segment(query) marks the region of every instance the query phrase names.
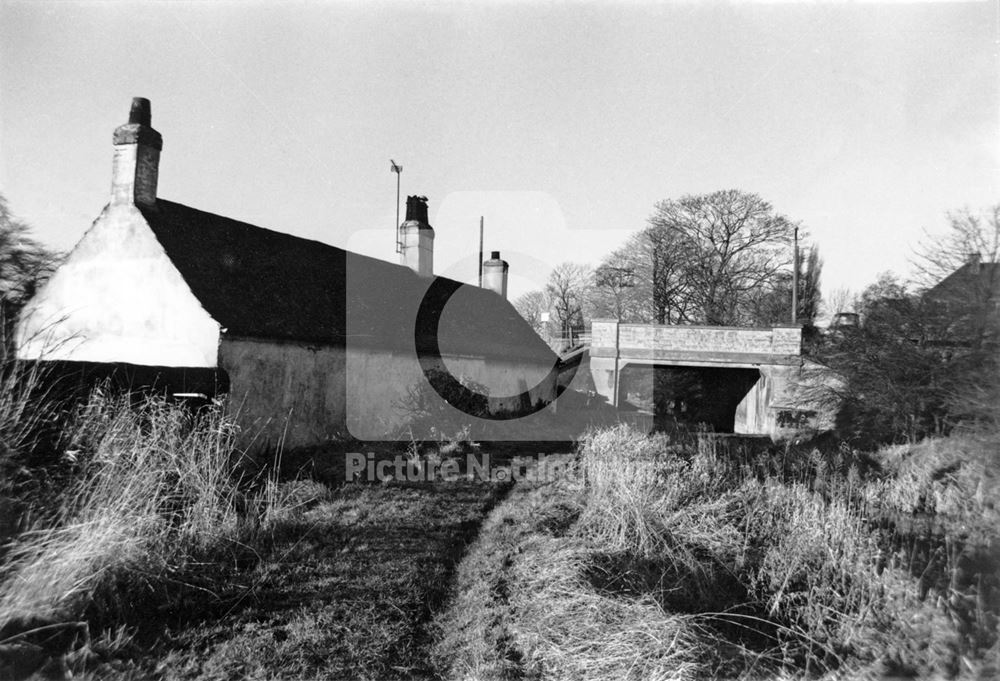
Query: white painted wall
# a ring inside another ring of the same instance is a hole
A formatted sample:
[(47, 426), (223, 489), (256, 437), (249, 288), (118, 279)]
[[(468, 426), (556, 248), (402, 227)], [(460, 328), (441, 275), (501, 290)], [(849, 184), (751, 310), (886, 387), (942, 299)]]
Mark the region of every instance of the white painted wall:
[(408, 221), (400, 227), (400, 237), (402, 244), (402, 249), (400, 255), (400, 264), (410, 268), (422, 277), (429, 277), (433, 275), (433, 251), (434, 233), (432, 229), (422, 229), (415, 224)]
[(140, 211), (131, 204), (115, 203), (107, 206), (67, 259), (22, 312), (18, 327), (17, 354), (20, 359), (101, 362), (123, 362), (151, 366), (216, 367), (221, 328), (199, 304), (151, 231)]

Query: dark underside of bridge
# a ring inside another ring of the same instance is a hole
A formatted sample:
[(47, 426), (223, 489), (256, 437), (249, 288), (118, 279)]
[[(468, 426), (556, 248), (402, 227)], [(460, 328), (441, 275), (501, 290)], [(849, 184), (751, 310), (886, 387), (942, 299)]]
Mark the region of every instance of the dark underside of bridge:
[(620, 372), (620, 403), (624, 409), (630, 407), (652, 412), (654, 416), (654, 425), (657, 430), (669, 430), (679, 424), (690, 426), (706, 423), (715, 432), (730, 433), (734, 431), (736, 408), (761, 376), (757, 369), (650, 365), (628, 365)]

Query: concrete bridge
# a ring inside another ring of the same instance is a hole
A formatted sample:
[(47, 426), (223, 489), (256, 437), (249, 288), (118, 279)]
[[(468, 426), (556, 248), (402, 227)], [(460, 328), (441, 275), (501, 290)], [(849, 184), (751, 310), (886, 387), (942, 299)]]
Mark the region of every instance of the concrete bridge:
[(716, 431), (777, 436), (784, 430), (815, 424), (817, 409), (811, 408), (804, 396), (803, 384), (815, 382), (804, 378), (803, 367), (816, 364), (803, 360), (801, 327), (748, 328), (677, 325), (626, 324), (613, 320), (593, 320), (589, 353), (589, 367), (595, 390), (617, 408), (638, 402), (654, 412), (654, 419), (667, 423), (671, 420), (709, 423)]

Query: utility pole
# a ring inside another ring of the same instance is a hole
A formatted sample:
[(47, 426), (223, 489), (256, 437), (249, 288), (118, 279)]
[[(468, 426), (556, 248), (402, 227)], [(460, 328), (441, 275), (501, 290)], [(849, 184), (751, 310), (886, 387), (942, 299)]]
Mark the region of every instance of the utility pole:
[(791, 321), (793, 325), (797, 323), (798, 292), (799, 286), (799, 264), (798, 241), (798, 225), (794, 225), (793, 248), (793, 277), (792, 304)]
[(390, 159), (391, 167), (391, 172), (397, 173), (397, 188), (396, 211), (396, 223), (395, 227), (396, 233), (396, 253), (402, 253), (402, 244), (400, 238), (400, 222), (399, 218), (400, 204), (400, 185), (402, 166), (397, 164), (394, 160)]
[(478, 284), (481, 289), (483, 285), (483, 264), (484, 250), (483, 252), (484, 244), (484, 221), (483, 216), (480, 217), (479, 240), (478, 277)]

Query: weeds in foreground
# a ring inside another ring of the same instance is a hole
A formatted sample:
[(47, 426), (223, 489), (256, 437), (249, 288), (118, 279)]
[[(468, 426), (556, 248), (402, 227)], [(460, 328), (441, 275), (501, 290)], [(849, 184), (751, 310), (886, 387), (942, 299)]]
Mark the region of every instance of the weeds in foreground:
[(18, 363), (0, 361), (0, 461), (6, 463), (17, 452), (28, 448), (32, 439), (39, 430), (40, 423), (50, 414), (44, 400), (38, 399), (38, 394), (42, 389), (43, 382), (42, 378), (43, 370), (36, 365), (23, 365)]
[(572, 539), (539, 537), (523, 545), (524, 557), (516, 563), (513, 573), (514, 582), (522, 587), (512, 594), (512, 602), (520, 621), (514, 631), (519, 645), (525, 652), (525, 670), (527, 674), (538, 673), (552, 679), (648, 679), (669, 681), (694, 678), (703, 667), (700, 661), (704, 653), (695, 619), (689, 615), (667, 612), (649, 595), (623, 598), (600, 592), (586, 579), (588, 557)]
[[(917, 559), (899, 540), (899, 530), (879, 522), (872, 499), (894, 485), (892, 467), (882, 469), (847, 452), (728, 452), (717, 442), (697, 447), (679, 446), (663, 436), (648, 437), (623, 427), (591, 434), (581, 446), (582, 484), (559, 483), (512, 495), (524, 508), (502, 506), (503, 521), (491, 518), (460, 570), (460, 584), (493, 583), (503, 588), (480, 589), (478, 599), (461, 595), (440, 618), (442, 671), (451, 678), (517, 678), (524, 673), (542, 678), (717, 678), (870, 677), (888, 675), (981, 678), (1000, 672), (996, 596), (997, 566), (947, 560)], [(972, 484), (976, 470), (952, 471), (949, 484)], [(960, 539), (942, 541), (946, 554), (961, 551)], [(925, 480), (940, 483), (946, 477), (930, 473)], [(470, 644), (472, 635), (494, 644)], [(980, 506), (955, 506), (972, 514)], [(542, 522), (553, 514), (563, 519)]]
[[(932, 584), (906, 570), (891, 531), (876, 529), (871, 501), (875, 496), (893, 502), (911, 482), (888, 471), (865, 481), (855, 465), (826, 459), (816, 450), (808, 456), (814, 475), (805, 478), (797, 464), (794, 476), (756, 473), (763, 467), (724, 461), (726, 454), (704, 449), (688, 453), (619, 428), (593, 435), (582, 448), (582, 463), (588, 475), (587, 507), (578, 530), (602, 546), (612, 536), (611, 546), (628, 554), (658, 561), (662, 572), (713, 609), (719, 609), (718, 594), (728, 594), (727, 618), (744, 623), (757, 618), (756, 629), (779, 645), (783, 661), (816, 673), (873, 664), (879, 671), (952, 674), (975, 665), (995, 639), (996, 616), (980, 610), (974, 618), (949, 605), (960, 600), (962, 587), (956, 577)], [(953, 496), (982, 477), (976, 474), (982, 462), (967, 456), (968, 463), (950, 470), (959, 482), (948, 489)], [(950, 505), (962, 518), (979, 517), (984, 504)], [(978, 589), (984, 601), (984, 583), (996, 582), (995, 574), (979, 575)], [(924, 456), (924, 464), (908, 461), (910, 468), (940, 470)], [(944, 476), (934, 472), (920, 482), (925, 490)], [(668, 606), (677, 604), (676, 596), (659, 598)], [(928, 446), (937, 452), (950, 446), (941, 442)], [(615, 468), (615, 459), (629, 462)], [(647, 488), (641, 499), (634, 491)], [(624, 526), (621, 517), (633, 518)]]
[(25, 628), (87, 620), (107, 626), (172, 608), (194, 592), (203, 600), (212, 600), (211, 584), (199, 583), (198, 572), (206, 566), (246, 559), (255, 536), (282, 514), (282, 497), (276, 493), (274, 479), (246, 480), (233, 447), (234, 427), (217, 407), (195, 413), (155, 397), (137, 404), (96, 394), (78, 414), (70, 432), (68, 453), (78, 466), (76, 479), (62, 495), (60, 505), (17, 539), (8, 552), (0, 576), (0, 630), (16, 633)]

